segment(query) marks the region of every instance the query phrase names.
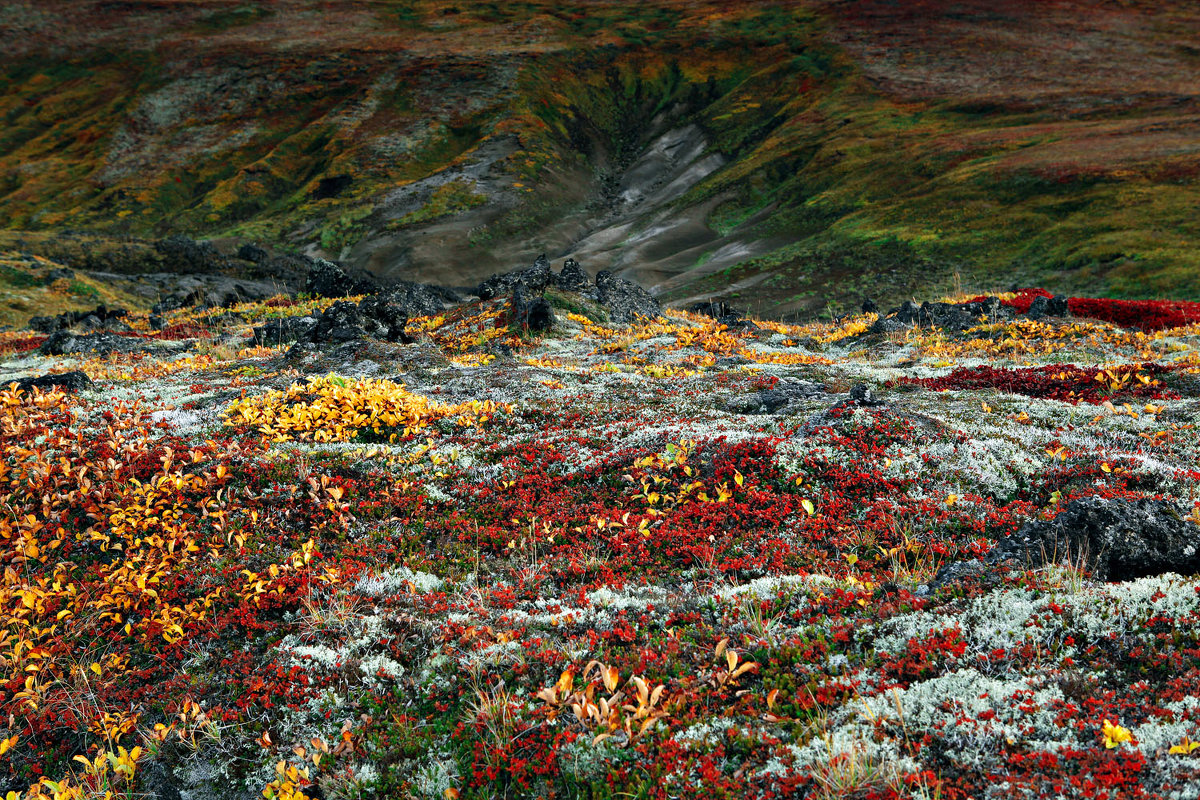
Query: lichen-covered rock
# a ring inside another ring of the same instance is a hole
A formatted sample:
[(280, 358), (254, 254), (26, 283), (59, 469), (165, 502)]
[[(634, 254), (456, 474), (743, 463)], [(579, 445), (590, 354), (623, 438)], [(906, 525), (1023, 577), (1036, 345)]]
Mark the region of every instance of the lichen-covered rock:
[(68, 329), (85, 321), (90, 317), (95, 318), (96, 322), (92, 327), (98, 327), (116, 322), (127, 316), (128, 312), (124, 309), (108, 309), (103, 304), (90, 311), (68, 311), (56, 316), (36, 316), (30, 319), (28, 325), (30, 329), (43, 333), (50, 334), (60, 330)]
[(567, 258), (559, 275), (554, 276), (554, 285), (559, 289), (564, 291), (579, 292), (585, 291), (591, 287), (591, 280), (579, 263), (573, 258)]
[(1150, 499), (1126, 500), (1093, 497), (1073, 501), (1051, 520), (1029, 522), (1013, 535), (1003, 540), (989, 556), (991, 562), (1005, 561), (1036, 566), (1068, 560), (1073, 564), (1083, 564), (1098, 580), (1121, 581), (1169, 572), (1187, 575), (1200, 573), (1200, 526), (1182, 516), (1174, 503)]
[(787, 413), (797, 403), (808, 400), (813, 400), (825, 397), (826, 393), (822, 386), (808, 381), (791, 379), (785, 379), (777, 382), (774, 387), (760, 390), (752, 394), (736, 397), (728, 401), (725, 406), (727, 410), (737, 413), (748, 414), (780, 414)]
[(375, 281), (364, 276), (354, 277), (336, 263), (322, 259), (315, 259), (308, 272), (305, 282), (305, 290), (308, 294), (334, 298), (378, 292), (380, 287)]
[(221, 254), (211, 242), (202, 240), (198, 241), (182, 235), (172, 235), (156, 242), (154, 246), (156, 251), (164, 257), (166, 264), (172, 271), (185, 272), (206, 272), (224, 266)]
[(64, 330), (60, 330), (50, 336), (39, 348), (38, 352), (44, 355), (64, 355), (76, 353), (97, 353), (103, 355), (114, 352), (127, 353), (145, 350), (147, 346), (140, 340), (121, 336), (108, 332), (102, 332), (83, 335), (76, 335)]
[(58, 388), (73, 392), (84, 390), (95, 389), (94, 385), (90, 378), (84, 372), (76, 370), (64, 373), (50, 374), (34, 377), (24, 378), (14, 381), (18, 390), (25, 391), (35, 388), (45, 390)]
[(260, 326), (254, 328), (252, 342), (257, 345), (269, 347), (297, 341), (305, 338), (317, 326), (317, 318), (310, 316), (288, 317), (270, 320)]
[(1032, 301), (1026, 315), (1032, 319), (1040, 319), (1050, 316), (1063, 317), (1069, 315), (1068, 298), (1063, 295), (1057, 295), (1049, 298), (1042, 296), (1035, 297)]
[(524, 288), (523, 284), (519, 283), (513, 287), (513, 292), (509, 306), (509, 312), (512, 323), (527, 331), (538, 333), (550, 330), (556, 321), (553, 309), (544, 296), (527, 297)]
[(544, 253), (535, 260), (533, 265), (525, 269), (517, 270), (502, 274), (495, 274), (479, 284), (475, 292), (481, 299), (489, 299), (503, 295), (511, 291), (516, 284), (521, 284), (528, 294), (540, 294), (550, 285), (553, 277), (550, 263)]
[(649, 292), (631, 281), (614, 275), (607, 270), (599, 273), (596, 278), (596, 295), (599, 302), (606, 307), (613, 322), (625, 324), (631, 323), (640, 318), (655, 319), (661, 317), (661, 305)]

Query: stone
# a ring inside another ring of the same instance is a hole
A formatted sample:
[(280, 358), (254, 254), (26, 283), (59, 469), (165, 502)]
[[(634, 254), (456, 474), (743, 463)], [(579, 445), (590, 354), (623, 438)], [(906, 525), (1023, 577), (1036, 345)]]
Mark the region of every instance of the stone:
[(554, 284), (559, 290), (574, 292), (583, 292), (591, 287), (591, 280), (579, 263), (573, 258), (568, 258), (564, 263), (562, 269), (558, 275), (554, 276)]
[(736, 413), (751, 414), (783, 414), (790, 413), (790, 407), (801, 401), (823, 398), (826, 393), (822, 386), (807, 381), (792, 379), (780, 379), (772, 388), (760, 390), (750, 395), (735, 397), (726, 403), (725, 409)]
[(124, 309), (117, 309), (109, 310), (103, 304), (90, 311), (68, 311), (53, 317), (47, 316), (36, 316), (30, 319), (28, 325), (30, 329), (47, 334), (81, 325), (89, 329), (94, 329), (104, 327), (121, 327), (114, 324), (128, 315), (128, 311)]
[(857, 384), (851, 387), (849, 394), (849, 399), (860, 406), (873, 407), (884, 405), (884, 401), (876, 397), (872, 389), (864, 384)]
[(216, 268), (223, 267), (223, 260), (220, 253), (212, 243), (207, 241), (198, 241), (182, 235), (172, 235), (156, 242), (154, 247), (165, 259), (167, 268), (174, 272), (209, 272)]
[(82, 335), (73, 334), (65, 330), (60, 330), (51, 335), (39, 348), (38, 352), (43, 355), (64, 355), (76, 353), (93, 352), (103, 355), (114, 352), (127, 353), (147, 350), (144, 340), (124, 337), (106, 331)]
[(354, 277), (338, 264), (324, 259), (315, 259), (306, 276), (305, 290), (308, 294), (333, 298), (375, 293), (381, 288), (374, 280), (364, 276)]
[(602, 271), (596, 277), (596, 299), (607, 309), (611, 321), (621, 324), (631, 323), (641, 318), (656, 320), (661, 316), (661, 304), (643, 288), (626, 279), (615, 276), (608, 271)]
[(376, 337), (392, 341), (412, 341), (405, 336), (405, 329), (408, 319), (408, 314), (403, 293), (382, 293), (369, 296), (360, 301), (358, 308), (360, 316), (366, 321), (373, 321), (380, 327)]
[(878, 313), (879, 309), (878, 305), (870, 298), (864, 298), (864, 299), (861, 305), (861, 310), (863, 314)]
[(987, 558), (992, 562), (1006, 561), (1021, 566), (1035, 566), (1066, 560), (1086, 567), (1097, 580), (1121, 581), (1170, 572), (1188, 575), (1200, 573), (1200, 527), (1182, 515), (1172, 502), (1149, 499), (1126, 500), (1091, 497), (1073, 501), (1050, 521), (1037, 520), (1027, 523), (1015, 534), (1003, 540)]
[(544, 296), (527, 297), (523, 283), (518, 283), (513, 288), (513, 292), (509, 306), (510, 319), (512, 323), (524, 330), (534, 333), (543, 333), (551, 329), (556, 321), (552, 306)]
[(317, 324), (317, 318), (310, 316), (298, 317), (294, 316), (269, 320), (262, 325), (253, 329), (252, 343), (261, 346), (275, 346), (285, 343), (294, 342), (307, 337)]
[(240, 246), (236, 254), (237, 258), (257, 264), (266, 261), (269, 255), (265, 249), (249, 243), (245, 243)]
[(64, 373), (51, 374), (34, 377), (22, 378), (15, 381), (17, 388), (22, 391), (28, 391), (34, 388), (45, 390), (59, 388), (72, 392), (94, 389), (94, 385), (90, 378), (83, 371), (72, 371)]
[(1069, 315), (1067, 299), (1064, 295), (1057, 295), (1051, 298), (1040, 296), (1034, 298), (1026, 314), (1031, 319), (1041, 319), (1049, 316), (1062, 317)]
[(494, 274), (479, 284), (475, 291), (476, 295), (485, 300), (501, 296), (511, 292), (515, 285), (521, 284), (529, 295), (540, 294), (550, 285), (553, 278), (550, 262), (543, 253), (535, 261), (531, 267), (502, 274)]

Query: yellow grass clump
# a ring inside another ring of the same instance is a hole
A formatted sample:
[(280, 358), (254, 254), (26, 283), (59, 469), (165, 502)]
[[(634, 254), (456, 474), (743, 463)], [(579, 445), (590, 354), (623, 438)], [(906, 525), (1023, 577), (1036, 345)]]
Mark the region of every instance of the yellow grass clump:
[(384, 379), (348, 379), (330, 375), (235, 402), (224, 413), (226, 424), (232, 426), (250, 426), (258, 429), (264, 436), (277, 441), (300, 439), (320, 442), (349, 441), (366, 431), (387, 436), (392, 441), (426, 428), (438, 420), (450, 418), (462, 426), (480, 426), (499, 412), (512, 410), (509, 406), (491, 401), (470, 401), (455, 405), (439, 404), (408, 390), (399, 384)]

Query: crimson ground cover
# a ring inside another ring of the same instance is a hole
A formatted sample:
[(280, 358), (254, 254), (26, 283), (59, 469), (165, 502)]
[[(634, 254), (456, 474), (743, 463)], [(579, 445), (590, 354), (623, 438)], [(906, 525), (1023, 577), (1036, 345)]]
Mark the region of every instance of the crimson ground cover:
[[(5, 377), (82, 368), (98, 385), (82, 394), (0, 392), (0, 556), (4, 561), (0, 788), (21, 797), (101, 797), (174, 788), (195, 797), (989, 797), (1188, 797), (1200, 781), (1200, 583), (1170, 574), (1105, 585), (1069, 563), (928, 588), (939, 567), (987, 553), (998, 540), (1078, 497), (1168, 498), (1197, 519), (1197, 330), (1185, 327), (1146, 333), (1085, 321), (989, 324), (951, 339), (935, 331), (861, 338), (870, 320), (734, 331), (683, 313), (617, 330), (560, 308), (558, 329), (539, 339), (500, 326), (502, 300), (411, 323), (414, 345), (367, 342), (294, 360), (273, 348), (238, 349), (255, 321), (308, 308), (280, 301), (232, 309), (233, 315), (173, 314), (166, 337), (138, 337), (148, 353), (45, 358), (16, 347), (0, 366)], [(776, 414), (761, 413), (750, 399), (802, 383), (809, 388)], [(849, 402), (856, 383), (872, 386), (882, 405)]]

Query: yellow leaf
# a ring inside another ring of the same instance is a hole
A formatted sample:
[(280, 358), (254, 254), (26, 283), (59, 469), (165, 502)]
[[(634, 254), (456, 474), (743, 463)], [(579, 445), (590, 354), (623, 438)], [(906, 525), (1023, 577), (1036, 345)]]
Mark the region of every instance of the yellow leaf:
[(846, 554), (845, 559), (850, 566), (854, 566), (858, 560), (858, 556), (854, 554)]
[(90, 670), (98, 676), (102, 674), (102, 668), (100, 664), (95, 662), (90, 665)]
[(740, 472), (735, 470), (735, 474), (734, 478), (735, 482), (739, 487), (744, 485), (744, 476)]
[(815, 513), (815, 509), (813, 503), (808, 499), (804, 499), (801, 501), (801, 505), (810, 516)]
[(1200, 748), (1200, 742), (1192, 741), (1189, 736), (1185, 735), (1181, 743), (1173, 746), (1169, 748), (1169, 754), (1182, 755), (1189, 755), (1196, 750)]

